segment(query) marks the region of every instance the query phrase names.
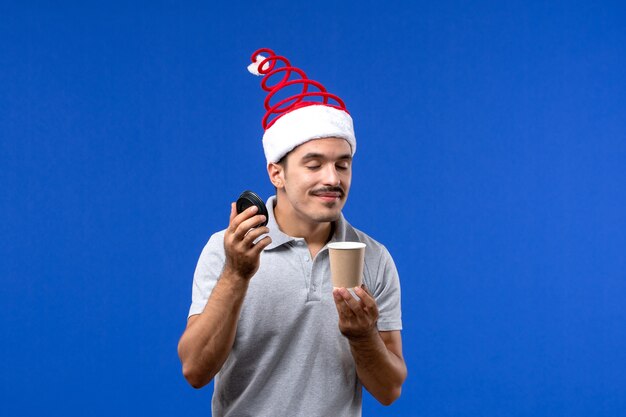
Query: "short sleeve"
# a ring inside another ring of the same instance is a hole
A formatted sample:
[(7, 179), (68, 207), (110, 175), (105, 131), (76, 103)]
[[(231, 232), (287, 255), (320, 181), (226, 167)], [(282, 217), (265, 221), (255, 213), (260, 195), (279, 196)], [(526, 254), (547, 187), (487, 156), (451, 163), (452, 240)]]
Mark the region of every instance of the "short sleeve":
[(375, 288), (371, 289), (377, 304), (379, 310), (378, 329), (380, 331), (402, 330), (401, 309), (401, 293), (399, 277), (395, 264), (387, 249), (383, 246), (381, 249), (381, 257), (376, 277), (376, 283)]
[(189, 312), (188, 317), (194, 315), (202, 313), (205, 307), (211, 293), (216, 284), (223, 269), (225, 259), (223, 243), (224, 236), (224, 232), (220, 232), (211, 236), (211, 237), (203, 249), (199, 258), (194, 274), (192, 292), (192, 301)]

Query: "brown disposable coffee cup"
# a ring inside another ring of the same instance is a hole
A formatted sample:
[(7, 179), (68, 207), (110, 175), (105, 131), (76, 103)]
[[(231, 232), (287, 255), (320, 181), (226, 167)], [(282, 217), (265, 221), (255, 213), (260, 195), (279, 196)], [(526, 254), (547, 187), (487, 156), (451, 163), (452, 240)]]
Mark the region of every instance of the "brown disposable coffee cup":
[(362, 282), (364, 258), (366, 244), (359, 242), (334, 242), (328, 244), (329, 252), (331, 275), (331, 279), (333, 287), (340, 287), (351, 288), (361, 286)]

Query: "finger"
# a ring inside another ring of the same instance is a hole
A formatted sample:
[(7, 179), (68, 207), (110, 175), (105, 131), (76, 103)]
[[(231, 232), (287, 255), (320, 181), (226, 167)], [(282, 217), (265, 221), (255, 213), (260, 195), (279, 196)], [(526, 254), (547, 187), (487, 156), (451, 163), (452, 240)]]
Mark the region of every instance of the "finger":
[(265, 236), (265, 237), (258, 241), (254, 246), (252, 250), (256, 257), (272, 242), (272, 241), (270, 236)]
[(358, 287), (354, 287), (353, 290), (356, 296), (356, 300), (358, 303), (360, 308), (365, 311), (369, 311), (368, 306), (366, 303), (366, 297), (368, 297), (367, 293), (361, 292), (363, 291), (358, 291)]
[(247, 236), (254, 229), (259, 227), (267, 218), (263, 215), (256, 215), (256, 216), (249, 218), (240, 224), (237, 229), (235, 233), (243, 238)]
[(363, 283), (361, 286), (362, 289), (373, 298), (373, 295), (366, 284)]
[(345, 288), (340, 288), (339, 293), (345, 302), (355, 315), (356, 314), (363, 312), (363, 308), (358, 300), (355, 299), (349, 291)]
[(377, 308), (376, 302), (370, 292), (365, 289), (364, 286), (360, 287), (355, 287), (354, 290), (356, 294), (360, 299), (363, 308), (372, 309)]
[(336, 307), (340, 317), (340, 319), (344, 319), (353, 316), (352, 311), (346, 303), (341, 293), (341, 288), (337, 288), (333, 290), (333, 298), (335, 302)]
[(249, 246), (253, 245), (254, 241), (263, 235), (269, 233), (269, 229), (266, 227), (260, 227), (256, 228), (250, 229), (248, 231), (242, 240), (244, 244)]
[(231, 205), (231, 211), (229, 220), (229, 224), (233, 224), (232, 223), (237, 214), (236, 209), (236, 203), (232, 202)]
[(243, 222), (255, 215), (258, 210), (257, 206), (251, 206), (242, 212), (238, 214), (231, 220), (230, 227), (232, 231), (236, 231), (241, 224)]
[(237, 237), (243, 239), (252, 229), (261, 224), (265, 221), (266, 217), (263, 215), (257, 215), (247, 219), (239, 224), (234, 232)]

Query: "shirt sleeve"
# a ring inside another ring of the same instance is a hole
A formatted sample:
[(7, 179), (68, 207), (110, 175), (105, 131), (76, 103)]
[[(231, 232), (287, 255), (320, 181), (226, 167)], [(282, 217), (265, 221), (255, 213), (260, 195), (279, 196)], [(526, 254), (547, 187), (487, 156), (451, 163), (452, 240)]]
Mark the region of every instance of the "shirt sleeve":
[(383, 246), (381, 252), (381, 258), (376, 276), (376, 283), (375, 288), (371, 289), (377, 304), (379, 310), (378, 329), (380, 331), (402, 330), (401, 309), (401, 294), (400, 283), (397, 269), (393, 260), (387, 249)]
[(225, 259), (223, 243), (224, 232), (213, 234), (203, 249), (199, 258), (194, 274), (192, 292), (192, 301), (189, 312), (188, 317), (194, 315), (202, 313), (223, 269)]

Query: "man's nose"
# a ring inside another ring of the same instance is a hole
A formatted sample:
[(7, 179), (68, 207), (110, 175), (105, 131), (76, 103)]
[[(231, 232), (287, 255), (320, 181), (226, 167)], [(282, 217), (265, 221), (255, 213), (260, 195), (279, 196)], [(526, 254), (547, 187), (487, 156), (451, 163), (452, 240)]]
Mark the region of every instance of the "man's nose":
[(339, 185), (341, 181), (339, 175), (335, 166), (331, 164), (329, 164), (324, 171), (324, 180), (325, 184), (335, 186)]

